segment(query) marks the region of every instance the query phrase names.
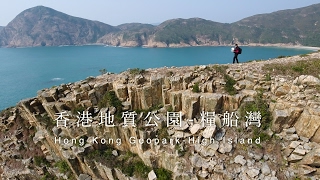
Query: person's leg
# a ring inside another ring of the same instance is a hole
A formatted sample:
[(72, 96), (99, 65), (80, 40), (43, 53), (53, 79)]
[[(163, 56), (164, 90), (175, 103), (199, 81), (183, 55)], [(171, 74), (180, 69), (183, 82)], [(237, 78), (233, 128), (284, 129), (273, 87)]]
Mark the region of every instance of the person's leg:
[(236, 54), (234, 54), (233, 61), (234, 64), (236, 59)]
[(238, 53), (237, 55), (236, 53), (235, 58), (237, 62), (238, 63), (239, 63), (238, 60)]

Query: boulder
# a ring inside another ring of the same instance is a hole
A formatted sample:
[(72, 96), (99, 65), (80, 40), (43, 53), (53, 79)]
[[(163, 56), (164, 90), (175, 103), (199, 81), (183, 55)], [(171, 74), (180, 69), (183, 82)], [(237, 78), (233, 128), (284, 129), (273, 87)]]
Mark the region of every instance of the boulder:
[(46, 134), (46, 132), (42, 130), (38, 130), (35, 134), (33, 138), (33, 141), (36, 145), (37, 142), (41, 141), (45, 138)]
[(295, 149), (292, 153), (302, 156), (304, 156), (306, 154), (306, 150), (302, 148), (304, 147), (301, 145), (300, 145), (296, 148)]
[(243, 89), (252, 90), (255, 84), (250, 81), (246, 80), (241, 80), (237, 82), (237, 86), (241, 89)]
[(231, 152), (232, 148), (232, 144), (228, 143), (221, 143), (219, 147), (219, 150), (218, 151), (223, 154), (226, 153), (227, 153)]
[(208, 156), (210, 157), (214, 156), (219, 147), (219, 143), (217, 142), (215, 142), (208, 145), (208, 146), (200, 150), (200, 154), (204, 156)]
[(283, 126), (284, 125), (285, 125), (288, 119), (289, 115), (287, 111), (288, 110), (274, 110), (272, 114), (273, 117), (272, 130), (278, 133), (282, 130)]
[(304, 157), (301, 161), (300, 163), (304, 165), (314, 166), (315, 167), (319, 167), (320, 165), (320, 148), (319, 148), (311, 150), (307, 155), (304, 156)]
[(288, 158), (288, 162), (296, 162), (302, 159), (304, 157), (299, 155), (293, 154), (291, 154)]
[(157, 178), (157, 177), (154, 171), (153, 170), (149, 172), (148, 175), (148, 180), (156, 180)]
[(302, 75), (298, 77), (293, 81), (293, 84), (298, 84), (296, 85), (304, 84), (310, 86), (320, 85), (320, 80), (317, 78), (313, 76), (309, 75)]
[(300, 145), (300, 142), (298, 141), (293, 141), (289, 144), (289, 148), (295, 149), (296, 148)]
[(317, 169), (306, 165), (300, 165), (298, 169), (299, 173), (305, 175), (307, 175), (317, 171)]
[(271, 171), (267, 163), (265, 162), (263, 163), (262, 164), (261, 170), (262, 174), (267, 176), (267, 175), (271, 174)]
[(194, 155), (189, 158), (192, 165), (192, 166), (200, 168), (201, 167), (202, 167), (205, 162), (205, 161), (202, 157), (197, 154)]
[(240, 155), (238, 155), (234, 158), (234, 162), (242, 165), (242, 166), (246, 164), (246, 159), (245, 161), (244, 156)]
[(79, 180), (91, 180), (91, 176), (90, 176), (86, 174), (80, 174), (79, 176)]
[(193, 125), (189, 128), (192, 135), (196, 134), (201, 127), (201, 125), (199, 124), (195, 124)]
[(260, 171), (259, 169), (255, 168), (249, 168), (247, 172), (248, 175), (252, 178), (254, 178), (259, 175)]
[(315, 134), (318, 129), (319, 129), (320, 125), (320, 120), (319, 122), (320, 117), (318, 115), (310, 114), (312, 113), (312, 109), (308, 108), (306, 108), (300, 116), (294, 126), (296, 129), (298, 135), (301, 136), (311, 139)]
[(283, 84), (283, 85), (277, 88), (274, 93), (276, 96), (282, 96), (288, 94), (290, 90), (290, 86), (287, 84)]
[(214, 125), (210, 126), (207, 126), (203, 132), (202, 135), (203, 137), (209, 139), (207, 138), (212, 138), (214, 134), (216, 131), (216, 126)]

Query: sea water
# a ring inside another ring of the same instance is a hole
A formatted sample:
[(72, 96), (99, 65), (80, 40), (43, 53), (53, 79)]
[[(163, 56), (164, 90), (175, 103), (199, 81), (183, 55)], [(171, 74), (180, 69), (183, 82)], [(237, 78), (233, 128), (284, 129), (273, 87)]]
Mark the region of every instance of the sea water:
[[(60, 47), (5, 48), (0, 48), (0, 110), (13, 106), (18, 102), (23, 99), (36, 96), (37, 91), (44, 88), (49, 88), (56, 85), (82, 80), (89, 76), (96, 76), (100, 74), (99, 70), (105, 69), (109, 72), (118, 73), (126, 70), (129, 68), (139, 68), (143, 69), (161, 67), (165, 66), (169, 67), (174, 66), (178, 67), (185, 66), (216, 64), (225, 64), (232, 63), (233, 53), (229, 51), (231, 47), (197, 47), (175, 48), (128, 48), (100, 46), (64, 46)], [(309, 53), (312, 50), (288, 48), (264, 47), (242, 47), (243, 53), (238, 57), (240, 62), (255, 60), (275, 58), (279, 56), (286, 56)]]

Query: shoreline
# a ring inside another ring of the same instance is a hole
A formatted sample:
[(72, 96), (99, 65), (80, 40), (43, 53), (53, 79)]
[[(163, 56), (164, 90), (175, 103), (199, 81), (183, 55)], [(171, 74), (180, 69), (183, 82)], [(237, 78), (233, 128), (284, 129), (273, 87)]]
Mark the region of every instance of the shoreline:
[[(148, 46), (149, 45), (135, 46), (116, 46), (100, 43), (89, 43), (91, 44), (87, 44), (67, 45), (47, 46), (20, 46), (16, 47), (0, 46), (0, 48), (24, 48), (43, 47), (59, 47), (86, 46), (105, 46), (110, 47), (129, 48), (138, 48), (136, 47), (145, 48), (180, 48), (199, 47), (232, 47), (235, 45), (198, 45), (194, 46), (190, 45), (188, 46), (184, 45), (178, 46), (158, 47)], [(250, 44), (242, 44), (238, 43), (239, 46), (246, 47), (274, 47), (283, 48), (302, 49), (317, 51), (320, 50), (320, 47), (308, 46), (296, 45), (284, 44), (280, 43), (274, 44), (258, 44), (254, 43)]]
[(308, 46), (297, 45), (283, 44), (251, 44), (247, 45), (243, 45), (241, 46), (254, 47), (271, 47), (286, 48), (299, 49), (303, 49), (316, 51), (320, 50), (320, 47)]
[[(274, 57), (276, 58), (263, 59), (263, 60), (258, 62), (258, 63), (267, 63), (276, 62), (273, 60), (277, 60), (282, 62), (287, 61), (288, 61), (292, 62), (292, 58), (293, 58), (300, 55), (298, 53), (297, 55), (290, 57), (284, 58), (280, 58)], [(202, 66), (198, 64), (199, 65), (187, 65), (175, 67), (176, 66), (166, 67), (168, 66), (163, 66), (151, 68), (146, 68), (146, 70), (154, 69), (171, 68), (181, 68), (191, 66), (189, 67)], [(9, 105), (2, 108), (0, 108), (0, 112), (18, 104), (21, 100), (24, 100), (29, 98), (33, 98), (35, 96), (31, 96), (29, 97), (25, 97), (20, 99)], [(315, 50), (320, 49), (319, 47), (315, 47), (299, 46), (274, 46), (272, 47), (291, 48), (307, 48)], [(311, 55), (308, 57), (312, 56), (313, 57), (318, 56), (315, 58), (320, 58), (320, 51), (313, 51), (315, 52), (310, 52)], [(231, 62), (227, 62), (218, 65), (235, 66), (239, 66), (239, 64), (231, 64)], [(215, 63), (210, 63), (208, 64), (202, 64), (205, 65), (211, 65)], [(255, 62), (257, 60), (250, 60), (252, 61), (256, 64), (257, 62)], [(73, 83), (78, 82), (78, 81), (73, 81), (69, 83)], [(41, 89), (50, 88), (48, 87), (44, 87), (40, 89), (41, 91)], [(121, 72), (117, 73), (115, 74), (120, 74)], [(247, 63), (247, 62), (243, 62), (243, 63)], [(240, 67), (241, 65), (242, 63), (240, 63)], [(289, 58), (290, 60), (287, 59)], [(249, 64), (250, 62), (248, 61)], [(39, 89), (37, 90), (38, 91), (39, 91)], [(97, 76), (99, 76), (98, 74)], [(80, 81), (82, 80), (78, 80)], [(299, 58), (298, 59), (299, 61)], [(58, 83), (57, 84), (58, 86)]]
[(320, 47), (305, 46), (289, 46), (287, 47), (283, 47), (286, 48), (301, 49), (312, 50), (316, 51), (320, 50)]

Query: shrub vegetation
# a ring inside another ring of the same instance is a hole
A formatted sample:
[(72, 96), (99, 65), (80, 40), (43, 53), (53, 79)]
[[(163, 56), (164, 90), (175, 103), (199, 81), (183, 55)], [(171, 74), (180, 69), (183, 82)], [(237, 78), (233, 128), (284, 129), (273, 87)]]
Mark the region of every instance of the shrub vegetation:
[(294, 77), (302, 75), (311, 75), (317, 77), (319, 76), (320, 63), (320, 59), (311, 59), (309, 60), (297, 61), (295, 62), (287, 63), (284, 65), (277, 63), (268, 64), (264, 65), (263, 70), (267, 71), (275, 75), (286, 75)]

